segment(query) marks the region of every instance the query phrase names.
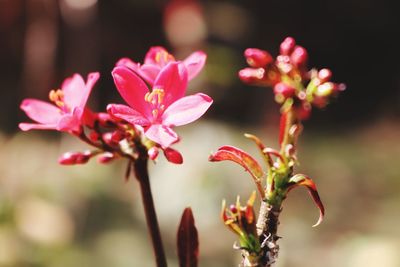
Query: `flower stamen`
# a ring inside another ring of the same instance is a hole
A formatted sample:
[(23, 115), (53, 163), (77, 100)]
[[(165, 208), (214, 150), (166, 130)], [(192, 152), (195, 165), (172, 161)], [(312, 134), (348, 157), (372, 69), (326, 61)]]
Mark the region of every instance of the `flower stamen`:
[(51, 101), (64, 112), (68, 112), (68, 110), (69, 110), (64, 101), (64, 92), (60, 89), (56, 89), (58, 90), (51, 90), (49, 93), (49, 97), (50, 101)]

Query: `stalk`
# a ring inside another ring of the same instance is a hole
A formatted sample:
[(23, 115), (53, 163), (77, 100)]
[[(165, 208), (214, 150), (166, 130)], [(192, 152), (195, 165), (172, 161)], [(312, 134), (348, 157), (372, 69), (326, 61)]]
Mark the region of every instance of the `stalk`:
[(139, 182), (143, 205), (148, 229), (151, 239), (157, 267), (167, 267), (167, 263), (161, 236), (157, 217), (154, 205), (149, 178), (148, 171), (148, 158), (146, 149), (141, 145), (137, 147), (140, 155), (137, 159), (133, 161), (133, 171), (138, 182)]

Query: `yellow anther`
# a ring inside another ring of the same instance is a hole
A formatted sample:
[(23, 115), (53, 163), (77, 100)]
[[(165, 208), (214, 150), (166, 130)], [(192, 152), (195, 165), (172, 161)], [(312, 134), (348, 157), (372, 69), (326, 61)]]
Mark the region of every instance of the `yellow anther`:
[(55, 103), (58, 107), (63, 108), (65, 105), (66, 104), (62, 101), (55, 101)]
[(52, 102), (63, 101), (64, 94), (62, 90), (58, 89), (59, 90), (51, 90), (49, 93), (49, 98)]
[(161, 52), (157, 52), (155, 57), (155, 61), (158, 63), (160, 62)]
[(150, 96), (150, 92), (147, 92), (144, 97), (144, 98), (146, 102), (150, 102), (149, 98)]
[(150, 103), (153, 104), (153, 105), (162, 103), (165, 94), (163, 89), (156, 88), (151, 91), (153, 92), (150, 92), (146, 93), (145, 98), (144, 96), (145, 101)]

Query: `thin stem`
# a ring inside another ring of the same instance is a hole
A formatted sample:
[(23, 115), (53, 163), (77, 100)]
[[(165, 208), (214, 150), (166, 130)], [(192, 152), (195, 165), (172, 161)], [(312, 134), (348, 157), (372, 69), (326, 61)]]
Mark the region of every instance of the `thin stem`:
[[(146, 152), (146, 156), (139, 157), (138, 159), (133, 162), (134, 173), (140, 185), (142, 200), (144, 208), (146, 220), (149, 232), (152, 242), (153, 249), (155, 256), (157, 267), (167, 267), (167, 263), (160, 232), (158, 222), (151, 190), (148, 172), (147, 164), (148, 160)], [(142, 153), (139, 154), (143, 155)]]

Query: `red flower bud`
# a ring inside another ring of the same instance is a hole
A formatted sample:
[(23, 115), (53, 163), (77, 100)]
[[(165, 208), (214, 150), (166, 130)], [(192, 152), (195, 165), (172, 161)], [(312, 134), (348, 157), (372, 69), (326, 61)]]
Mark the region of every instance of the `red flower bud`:
[(91, 131), (89, 135), (89, 139), (94, 142), (98, 141), (99, 137), (99, 134), (95, 131)]
[(104, 152), (106, 153), (101, 154), (97, 159), (98, 162), (104, 164), (108, 163), (115, 159), (116, 157), (113, 153), (109, 152)]
[(235, 214), (238, 212), (238, 211), (235, 205), (231, 204), (229, 208), (232, 213)]
[(113, 141), (112, 140), (112, 134), (111, 132), (107, 132), (103, 134), (102, 137), (102, 138), (106, 144), (110, 145), (114, 145)]
[(283, 55), (290, 55), (295, 47), (296, 43), (294, 39), (295, 38), (290, 37), (286, 37), (284, 41), (281, 43), (280, 48), (280, 54)]
[(316, 92), (315, 90), (315, 95), (321, 97), (326, 97), (330, 96), (333, 92), (335, 87), (335, 84), (331, 82), (326, 82), (318, 86)]
[(292, 64), (293, 64), (298, 67), (300, 67), (305, 66), (308, 60), (308, 54), (306, 50), (306, 49), (300, 46), (296, 46), (293, 51), (290, 57)]
[(296, 115), (299, 120), (306, 120), (310, 117), (311, 113), (311, 105), (307, 102), (303, 102), (300, 106), (296, 107), (295, 106), (295, 111)]
[(328, 103), (328, 97), (320, 96), (315, 96), (312, 102), (313, 105), (319, 108), (324, 108)]
[(125, 136), (123, 135), (125, 134), (120, 131), (114, 131), (111, 136), (111, 140), (116, 143), (119, 143)]
[(289, 98), (293, 96), (295, 92), (295, 88), (292, 87), (282, 82), (278, 82), (274, 87), (274, 93), (277, 95), (282, 95), (284, 98), (285, 99)]
[(265, 70), (262, 68), (246, 68), (239, 71), (239, 77), (243, 82), (251, 84), (251, 83), (255, 83), (259, 82), (264, 78)]
[(87, 163), (91, 156), (91, 152), (89, 151), (87, 151), (83, 153), (81, 152), (67, 152), (62, 155), (58, 160), (59, 163), (63, 165), (67, 165), (82, 164)]
[(273, 62), (273, 59), (271, 55), (266, 51), (254, 48), (249, 48), (245, 50), (244, 55), (246, 58), (248, 64), (252, 67), (258, 68), (259, 67), (264, 67), (269, 64)]
[(124, 137), (124, 133), (123, 133), (120, 131), (115, 131), (113, 132), (108, 132), (103, 134), (102, 137), (105, 143), (111, 146), (117, 145)]
[(327, 82), (331, 79), (332, 75), (332, 73), (329, 69), (325, 68), (323, 69), (321, 69), (318, 73), (318, 79), (319, 79), (321, 84)]
[(163, 151), (166, 158), (169, 162), (177, 164), (182, 164), (183, 162), (183, 158), (181, 154), (178, 151), (171, 148), (167, 148)]
[(158, 147), (154, 146), (149, 149), (148, 150), (148, 155), (151, 160), (155, 160), (157, 157), (159, 153), (159, 151)]

